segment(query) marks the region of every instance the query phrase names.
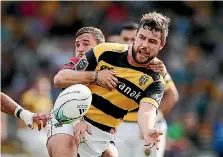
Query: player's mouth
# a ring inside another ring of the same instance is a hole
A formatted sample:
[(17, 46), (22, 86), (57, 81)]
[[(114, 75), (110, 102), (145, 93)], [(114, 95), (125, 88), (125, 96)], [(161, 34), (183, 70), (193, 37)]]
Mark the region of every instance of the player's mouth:
[(78, 57), (80, 60), (83, 56), (84, 55), (78, 55)]
[(138, 51), (140, 55), (144, 56), (145, 57), (149, 57), (150, 56), (146, 51), (146, 50), (139, 49), (139, 51)]

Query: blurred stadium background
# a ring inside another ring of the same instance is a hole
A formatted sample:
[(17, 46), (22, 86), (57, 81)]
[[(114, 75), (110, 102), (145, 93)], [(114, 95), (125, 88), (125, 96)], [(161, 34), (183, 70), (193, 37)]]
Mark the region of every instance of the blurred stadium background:
[[(54, 2), (33, 2), (35, 1), (19, 2), (1, 1), (1, 91), (7, 94), (23, 106), (34, 112), (49, 112), (50, 109), (60, 90), (53, 87), (53, 78), (61, 65), (74, 55), (74, 36), (77, 30), (84, 26), (92, 26), (100, 28), (105, 35), (108, 41), (117, 40), (120, 29), (123, 23), (129, 21), (139, 22), (142, 14), (155, 10), (164, 14), (171, 18), (171, 22), (169, 35), (165, 49), (159, 54), (159, 58), (164, 62), (176, 85), (180, 95), (180, 101), (169, 115), (167, 120), (168, 124), (168, 136), (165, 157), (223, 157), (223, 43), (223, 3), (215, 1), (195, 2), (196, 1), (163, 2), (159, 1), (125, 2), (98, 2), (94, 1), (90, 2), (64, 2), (60, 1)], [(30, 156), (36, 151), (42, 157), (41, 152), (42, 146), (44, 148), (45, 133), (27, 131), (21, 123), (12, 116), (8, 116), (1, 114), (1, 148), (2, 156), (8, 157), (19, 156), (23, 157)], [(33, 145), (28, 142), (22, 139), (32, 140)]]

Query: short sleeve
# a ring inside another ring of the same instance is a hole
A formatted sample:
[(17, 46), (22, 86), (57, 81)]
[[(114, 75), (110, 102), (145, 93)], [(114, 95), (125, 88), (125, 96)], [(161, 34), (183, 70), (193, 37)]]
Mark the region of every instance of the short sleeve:
[(164, 93), (165, 84), (159, 79), (160, 80), (153, 81), (153, 83), (149, 85), (145, 91), (144, 92), (142, 99), (141, 98), (140, 103), (145, 103), (143, 102), (149, 103), (153, 105), (158, 109), (160, 103)]
[(174, 83), (169, 73), (167, 71), (167, 73), (164, 78), (165, 82), (166, 82), (165, 87), (165, 91), (169, 89), (173, 84), (174, 86)]

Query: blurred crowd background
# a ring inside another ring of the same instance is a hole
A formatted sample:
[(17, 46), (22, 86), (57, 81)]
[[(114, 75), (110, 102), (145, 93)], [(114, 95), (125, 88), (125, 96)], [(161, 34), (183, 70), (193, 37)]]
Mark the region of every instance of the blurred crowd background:
[[(210, 1), (201, 2), (191, 1), (168, 2), (154, 1), (149, 2), (145, 1), (99, 2), (94, 1), (90, 2), (62, 2), (64, 1), (50, 2), (44, 1), (40, 2), (34, 1), (19, 2), (1, 1), (1, 91), (7, 94), (19, 103), (24, 107), (34, 112), (49, 112), (58, 94), (62, 90), (56, 89), (53, 85), (53, 77), (58, 71), (61, 65), (65, 63), (70, 57), (74, 56), (74, 36), (77, 30), (84, 26), (93, 26), (101, 29), (109, 42), (118, 42), (119, 35), (121, 27), (125, 22), (133, 21), (138, 23), (143, 14), (153, 11), (161, 12), (171, 18), (170, 30), (166, 46), (160, 53), (158, 57), (164, 62), (176, 85), (181, 99), (171, 112), (167, 118), (168, 128), (168, 137), (165, 157), (221, 157), (223, 153), (223, 51), (223, 3), (219, 1), (214, 2)], [(1, 115), (1, 135), (2, 153), (9, 154), (22, 154), (31, 155), (25, 149), (31, 146), (22, 140), (24, 126), (12, 116)], [(38, 141), (36, 135), (31, 135), (25, 134), (31, 140)]]

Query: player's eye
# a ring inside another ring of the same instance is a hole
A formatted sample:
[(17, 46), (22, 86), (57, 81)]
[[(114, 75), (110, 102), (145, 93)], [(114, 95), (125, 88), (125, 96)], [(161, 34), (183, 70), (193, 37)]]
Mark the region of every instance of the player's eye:
[(82, 44), (85, 46), (89, 46), (89, 44), (87, 43)]
[(75, 45), (76, 48), (80, 46), (79, 42), (78, 44)]
[(123, 38), (124, 41), (128, 41), (128, 38)]
[(147, 37), (141, 36), (140, 35), (140, 39), (145, 40), (146, 38)]
[(157, 44), (157, 41), (155, 40), (149, 40), (149, 42), (153, 44)]

